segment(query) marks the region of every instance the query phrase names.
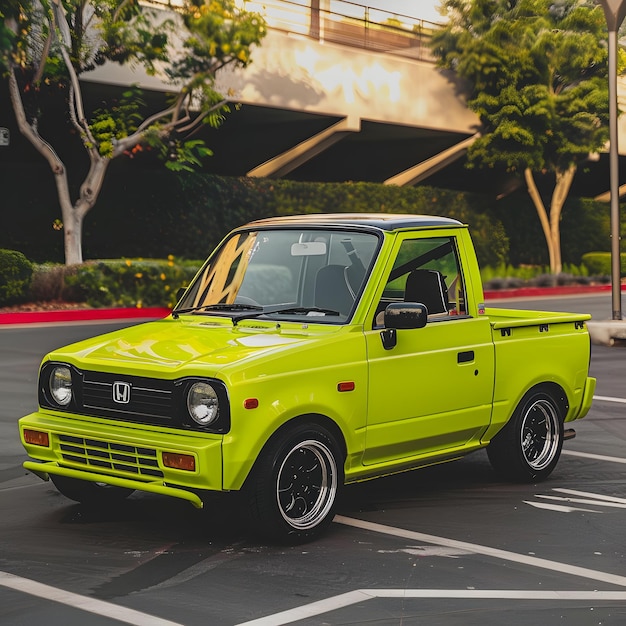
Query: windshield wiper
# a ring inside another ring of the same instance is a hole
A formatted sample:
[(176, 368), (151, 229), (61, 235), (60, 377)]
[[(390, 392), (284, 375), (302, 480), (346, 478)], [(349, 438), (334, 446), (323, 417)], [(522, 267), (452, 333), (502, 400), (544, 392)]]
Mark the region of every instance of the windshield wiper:
[(178, 320), (178, 315), (206, 310), (209, 311), (214, 310), (228, 312), (243, 312), (232, 316), (233, 325), (237, 325), (238, 322), (247, 319), (251, 319), (262, 315), (279, 313), (305, 315), (311, 314), (328, 315), (341, 315), (337, 310), (315, 307), (281, 306), (273, 307), (263, 307), (259, 305), (241, 304), (236, 303), (228, 304), (219, 303), (213, 304), (201, 305), (172, 311), (172, 317)]
[(205, 310), (230, 311), (249, 311), (259, 314), (263, 313), (263, 307), (259, 305), (255, 305), (234, 303), (230, 304), (219, 303), (215, 304), (209, 304), (181, 309), (175, 309), (171, 312), (174, 319), (178, 319), (179, 315), (189, 313)]
[(321, 315), (319, 316), (329, 315), (333, 315), (337, 316), (341, 313), (335, 310), (317, 307), (280, 306), (282, 307), (265, 308), (267, 309), (260, 311), (252, 311), (233, 317), (233, 324), (236, 325), (240, 321), (247, 319), (251, 319), (262, 315), (277, 314), (290, 314), (307, 315), (311, 313)]
[(273, 313), (286, 313), (301, 314), (318, 313), (324, 315), (341, 315), (338, 311), (331, 309), (316, 307), (286, 307), (278, 310), (267, 311)]

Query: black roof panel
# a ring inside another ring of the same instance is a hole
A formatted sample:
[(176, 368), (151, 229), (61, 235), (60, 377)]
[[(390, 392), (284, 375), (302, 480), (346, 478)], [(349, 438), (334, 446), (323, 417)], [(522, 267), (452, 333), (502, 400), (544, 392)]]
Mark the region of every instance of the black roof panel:
[(414, 228), (449, 227), (465, 226), (460, 222), (451, 218), (429, 215), (396, 214), (378, 213), (334, 213), (332, 214), (313, 214), (281, 216), (254, 221), (246, 225), (246, 228), (253, 227), (288, 226), (292, 225), (323, 226), (367, 226), (389, 231)]

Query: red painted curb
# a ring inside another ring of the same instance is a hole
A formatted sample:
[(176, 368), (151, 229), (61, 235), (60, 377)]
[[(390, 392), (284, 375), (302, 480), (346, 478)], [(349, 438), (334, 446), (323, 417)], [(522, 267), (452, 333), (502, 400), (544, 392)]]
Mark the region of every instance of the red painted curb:
[[(149, 318), (158, 319), (169, 316), (171, 309), (154, 307), (152, 308), (120, 308), (98, 309), (78, 309), (47, 311), (0, 313), (0, 325), (57, 322), (65, 322)], [(550, 287), (525, 287), (513, 289), (491, 290), (485, 291), (485, 300), (563, 295), (573, 295), (591, 293), (602, 293), (611, 291), (611, 285), (596, 285), (590, 286), (578, 285), (576, 286)], [(622, 285), (622, 291), (626, 291), (626, 285)]]
[[(525, 287), (512, 289), (490, 290), (485, 291), (485, 299), (534, 297), (564, 295), (574, 295), (592, 293), (598, 293), (611, 292), (612, 286), (608, 284), (606, 285), (594, 285), (588, 286), (582, 285), (547, 287)], [(621, 286), (622, 291), (626, 291), (626, 285)]]
[(48, 322), (65, 322), (146, 318), (163, 318), (170, 314), (171, 310), (167, 308), (158, 308), (124, 308), (102, 309), (78, 309), (47, 311), (21, 312), (0, 313), (0, 325), (11, 324), (22, 324)]

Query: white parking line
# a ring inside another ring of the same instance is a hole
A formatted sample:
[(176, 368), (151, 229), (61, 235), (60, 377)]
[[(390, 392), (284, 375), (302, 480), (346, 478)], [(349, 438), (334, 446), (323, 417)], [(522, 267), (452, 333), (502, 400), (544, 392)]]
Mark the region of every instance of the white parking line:
[(586, 458), (611, 462), (615, 463), (626, 464), (626, 458), (615, 457), (575, 451), (569, 450), (562, 450), (562, 455), (575, 456)]
[(468, 551), (477, 554), (481, 554), (499, 559), (566, 574), (620, 586), (626, 587), (626, 577), (591, 569), (567, 564), (481, 545), (384, 525), (338, 515), (334, 518), (335, 522), (369, 531), (419, 542), (424, 542)]
[(134, 626), (184, 626), (178, 623), (156, 617), (145, 613), (97, 599), (62, 590), (51, 586), (5, 572), (0, 571), (0, 585), (24, 593), (46, 600), (57, 602), (73, 608), (103, 616)]
[(593, 397), (594, 400), (604, 401), (609, 402), (622, 403), (626, 404), (626, 399), (620, 398), (611, 397), (595, 395)]
[[(626, 509), (626, 504), (622, 503), (608, 501), (600, 499), (576, 498), (565, 497), (540, 494), (536, 494), (534, 497), (547, 500), (579, 504), (585, 504), (593, 506), (608, 507)], [(582, 509), (586, 511), (591, 509)], [(595, 512), (595, 509), (590, 511)]]
[[(552, 504), (541, 502), (523, 501), (524, 503), (529, 505), (535, 508), (554, 511), (556, 512), (569, 513), (578, 511), (581, 512), (597, 513), (601, 513), (601, 511), (597, 511), (592, 509), (588, 509), (580, 507), (575, 507), (564, 505)], [(536, 496), (539, 497), (546, 497), (544, 496)]]
[[(237, 626), (278, 626), (309, 618), (374, 598), (445, 598), (474, 599), (510, 599), (576, 601), (626, 601), (626, 591), (591, 591), (500, 590), (450, 589), (360, 589), (264, 617), (241, 623)], [(423, 541), (427, 543), (483, 555), (562, 573), (626, 587), (626, 577), (557, 562), (480, 545), (398, 528), (338, 515), (334, 518), (334, 522), (369, 531), (416, 541)]]
[[(436, 589), (360, 589), (268, 616), (239, 624), (238, 626), (280, 626), (309, 618), (374, 598), (403, 598), (511, 599), (573, 601), (626, 601), (626, 591), (591, 591), (500, 590)], [(371, 531), (417, 541), (422, 541), (460, 551), (480, 554), (572, 575), (626, 587), (626, 577), (493, 548), (401, 529), (342, 516), (336, 516), (334, 522)], [(626, 463), (626, 459), (563, 450), (563, 454), (619, 463)], [(626, 403), (626, 399), (598, 396), (594, 396), (595, 400), (622, 403)], [(593, 494), (594, 499), (621, 504), (621, 499)], [(585, 492), (577, 492), (572, 490), (558, 489), (564, 493), (586, 496), (592, 495)]]
[[(554, 488), (553, 491), (571, 495), (586, 497), (592, 498), (597, 501), (603, 501), (607, 503), (612, 503), (622, 505), (626, 505), (626, 499), (617, 497), (587, 492), (582, 491), (563, 488)], [(611, 506), (611, 504), (607, 504), (606, 506)]]
[(556, 591), (534, 590), (479, 590), (457, 589), (360, 589), (272, 615), (242, 623), (237, 626), (278, 626), (318, 616), (318, 615), (375, 598), (393, 598), (408, 599), (431, 598), (462, 599), (485, 599), (508, 600), (506, 599), (573, 601), (591, 602), (612, 601), (626, 601), (626, 592), (618, 591)]

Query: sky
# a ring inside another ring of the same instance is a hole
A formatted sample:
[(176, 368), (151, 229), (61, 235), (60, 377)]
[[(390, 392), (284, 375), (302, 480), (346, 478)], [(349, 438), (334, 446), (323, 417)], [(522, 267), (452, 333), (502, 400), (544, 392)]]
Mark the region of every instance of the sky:
[(383, 10), (435, 22), (441, 22), (443, 17), (438, 13), (437, 8), (440, 4), (440, 0), (358, 0), (358, 3), (374, 8), (383, 9)]

